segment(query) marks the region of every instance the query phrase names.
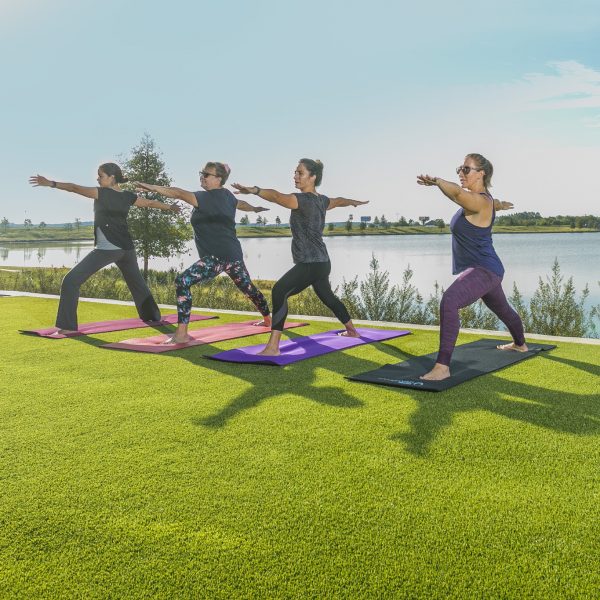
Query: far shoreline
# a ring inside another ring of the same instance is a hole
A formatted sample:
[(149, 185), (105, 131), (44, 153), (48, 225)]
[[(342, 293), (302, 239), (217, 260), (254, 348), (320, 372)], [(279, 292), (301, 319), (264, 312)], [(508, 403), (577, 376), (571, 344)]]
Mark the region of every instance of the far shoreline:
[[(443, 229), (436, 227), (407, 226), (405, 227), (391, 227), (385, 230), (381, 229), (374, 230), (370, 228), (366, 230), (353, 229), (349, 231), (338, 228), (332, 231), (325, 229), (323, 233), (324, 237), (349, 237), (390, 236), (435, 235), (451, 235), (448, 225)], [(600, 233), (600, 229), (592, 229), (584, 228), (574, 229), (565, 227), (523, 226), (498, 226), (493, 229), (492, 234), (526, 234), (539, 233), (543, 234), (560, 233), (568, 234), (585, 233)], [(237, 225), (236, 230), (237, 238), (272, 238), (291, 237), (291, 231), (289, 227), (281, 226), (241, 226)], [(95, 237), (38, 237), (33, 236), (15, 239), (0, 237), (0, 244), (56, 243), (93, 242)], [(40, 232), (32, 231), (32, 234)]]

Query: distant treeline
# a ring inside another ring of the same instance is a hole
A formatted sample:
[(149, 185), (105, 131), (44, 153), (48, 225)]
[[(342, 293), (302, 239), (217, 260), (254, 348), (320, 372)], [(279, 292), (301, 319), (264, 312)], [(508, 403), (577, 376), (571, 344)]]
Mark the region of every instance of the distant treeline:
[(543, 217), (537, 212), (521, 212), (508, 215), (497, 216), (495, 222), (497, 225), (520, 226), (566, 226), (575, 229), (600, 229), (600, 217), (591, 215), (577, 216), (561, 216)]

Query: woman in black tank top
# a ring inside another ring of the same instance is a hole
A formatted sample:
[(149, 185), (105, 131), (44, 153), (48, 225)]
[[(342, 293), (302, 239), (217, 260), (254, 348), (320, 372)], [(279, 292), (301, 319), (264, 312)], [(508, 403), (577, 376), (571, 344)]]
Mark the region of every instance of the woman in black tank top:
[(94, 201), (94, 222), (95, 248), (66, 275), (62, 283), (56, 325), (58, 334), (68, 334), (77, 331), (77, 307), (80, 287), (91, 275), (113, 262), (121, 271), (132, 295), (140, 318), (145, 321), (159, 321), (161, 317), (159, 309), (149, 289), (140, 272), (132, 240), (129, 234), (126, 218), (131, 206), (154, 208), (167, 211), (179, 212), (179, 207), (140, 197), (132, 192), (121, 190), (119, 184), (128, 181), (123, 175), (119, 166), (113, 163), (106, 163), (99, 166), (97, 181), (100, 187), (88, 187), (70, 183), (52, 181), (40, 175), (30, 177), (29, 182), (36, 187), (50, 187), (78, 194)]

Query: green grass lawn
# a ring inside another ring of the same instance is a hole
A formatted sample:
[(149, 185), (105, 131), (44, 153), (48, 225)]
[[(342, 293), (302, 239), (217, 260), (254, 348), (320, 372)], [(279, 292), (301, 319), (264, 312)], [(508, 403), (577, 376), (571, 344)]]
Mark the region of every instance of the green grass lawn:
[[(15, 330), (53, 325), (56, 300), (0, 297), (2, 340), (0, 422), (0, 598), (599, 598), (600, 582), (600, 346), (560, 343), (556, 350), (436, 395), (348, 382), (344, 376), (436, 350), (437, 332), (415, 330), (414, 335), (305, 361), (283, 369), (208, 362), (202, 355), (266, 340), (264, 335), (155, 356), (98, 349), (101, 343), (154, 334), (151, 328), (56, 341), (20, 335)], [(136, 316), (132, 307), (80, 303), (80, 322)], [(288, 334), (293, 337), (334, 328), (332, 323), (316, 323)], [(246, 317), (223, 316), (217, 321), (194, 324), (195, 329)], [(462, 335), (459, 342), (471, 341), (475, 336)]]

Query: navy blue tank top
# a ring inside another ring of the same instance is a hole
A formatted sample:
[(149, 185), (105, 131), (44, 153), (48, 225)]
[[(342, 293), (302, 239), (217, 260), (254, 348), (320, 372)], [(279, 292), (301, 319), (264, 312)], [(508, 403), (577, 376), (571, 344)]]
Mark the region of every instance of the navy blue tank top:
[[(484, 227), (474, 225), (466, 219), (463, 208), (460, 208), (453, 217), (450, 224), (452, 235), (452, 250), (453, 274), (457, 274), (469, 268), (479, 266), (484, 268), (496, 274), (502, 278), (504, 274), (504, 267), (494, 249), (492, 241), (492, 227), (495, 220), (495, 212), (493, 208), (491, 225)], [(483, 195), (489, 198), (485, 193)]]

